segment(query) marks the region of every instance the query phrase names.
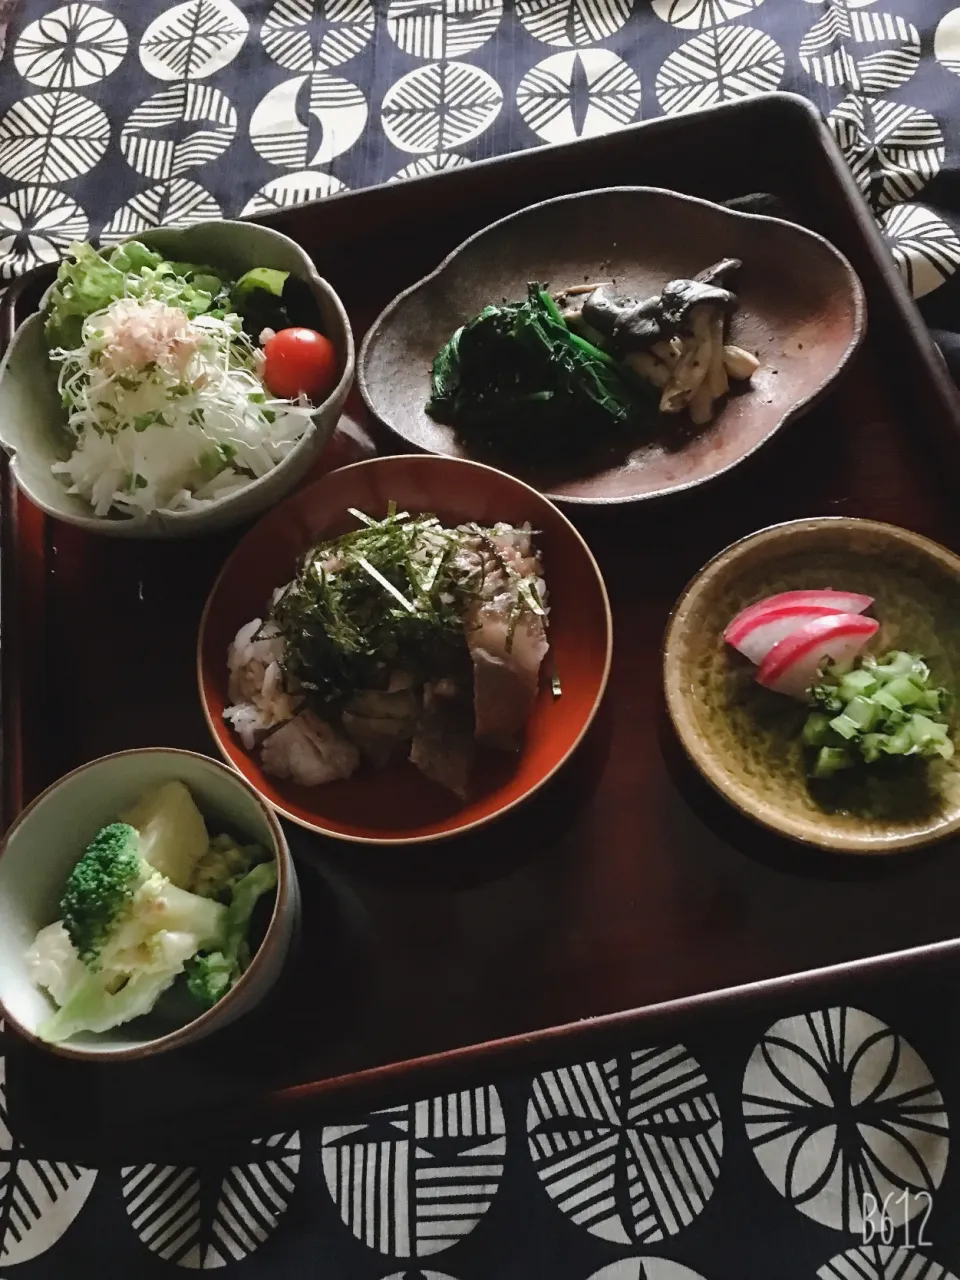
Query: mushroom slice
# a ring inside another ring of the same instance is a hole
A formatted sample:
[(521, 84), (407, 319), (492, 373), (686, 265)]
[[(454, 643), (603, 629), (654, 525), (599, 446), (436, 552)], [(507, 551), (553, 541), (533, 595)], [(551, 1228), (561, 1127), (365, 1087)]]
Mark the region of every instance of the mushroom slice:
[(734, 258), (725, 258), (699, 272), (694, 276), (694, 280), (704, 284), (718, 286), (722, 288), (727, 288), (730, 282), (730, 277), (736, 274), (742, 267), (742, 260)]
[(582, 321), (608, 338), (613, 338), (623, 310), (621, 304), (607, 293), (605, 286), (600, 285), (584, 298), (581, 310)]
[(706, 377), (710, 366), (713, 342), (712, 318), (716, 309), (710, 305), (696, 305), (688, 313), (690, 334), (684, 336), (682, 353), (674, 368), (672, 377), (663, 390), (660, 402), (660, 411), (666, 413), (677, 413), (688, 405), (692, 397)]
[(724, 361), (724, 319), (722, 313), (715, 311), (710, 317), (711, 345), (711, 356), (706, 381), (711, 397), (715, 399), (725, 395), (730, 388)]
[(664, 337), (661, 326), (661, 297), (650, 297), (644, 300), (625, 307), (621, 311), (613, 337), (618, 347), (623, 350), (643, 350)]
[(728, 344), (723, 347), (723, 360), (728, 375), (735, 380), (744, 381), (749, 380), (759, 367), (760, 361), (755, 355), (734, 345)]
[(690, 318), (694, 310), (706, 305), (724, 314), (733, 309), (737, 300), (735, 295), (724, 289), (692, 280), (672, 280), (664, 287), (660, 301), (661, 327), (665, 336), (686, 332), (690, 327)]
[(665, 387), (673, 375), (673, 367), (676, 361), (667, 362), (652, 351), (630, 351), (623, 358), (623, 364), (656, 387), (661, 389)]
[(658, 388), (662, 389), (669, 382), (684, 349), (682, 341), (676, 337), (669, 340), (662, 340), (656, 343), (647, 351), (629, 351), (623, 358), (623, 363)]
[(690, 421), (697, 426), (707, 425), (713, 418), (714, 399), (710, 391), (708, 376), (701, 384), (694, 393), (690, 400), (689, 411)]
[(660, 297), (651, 297), (638, 302), (621, 302), (607, 293), (605, 286), (599, 286), (584, 299), (582, 311), (583, 320), (601, 333), (622, 351), (646, 350), (663, 337), (660, 324)]
[(675, 337), (669, 340), (662, 340), (654, 344), (651, 348), (652, 354), (671, 367), (675, 366), (682, 353), (683, 345), (679, 338)]

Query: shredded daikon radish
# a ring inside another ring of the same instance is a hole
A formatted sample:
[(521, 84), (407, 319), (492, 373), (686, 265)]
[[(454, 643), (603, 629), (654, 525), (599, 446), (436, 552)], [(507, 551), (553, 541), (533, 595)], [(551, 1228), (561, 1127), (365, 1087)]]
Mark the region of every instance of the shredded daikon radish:
[(67, 426), (76, 441), (70, 457), (52, 468), (70, 481), (70, 492), (83, 496), (101, 517), (114, 509), (126, 515), (201, 507), (267, 473), (285, 457), (311, 426), (310, 404), (268, 397), (258, 375), (258, 353), (244, 333), (238, 315), (188, 317), (184, 311), (158, 300), (123, 297), (84, 320), (81, 345), (75, 349), (54, 348), (49, 355), (59, 366), (58, 387), (67, 412)]

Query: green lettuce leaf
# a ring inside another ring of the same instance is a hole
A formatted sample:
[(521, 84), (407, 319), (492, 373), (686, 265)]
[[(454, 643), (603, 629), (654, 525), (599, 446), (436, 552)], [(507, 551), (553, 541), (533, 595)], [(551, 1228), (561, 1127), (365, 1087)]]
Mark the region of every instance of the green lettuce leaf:
[(48, 300), (45, 332), (48, 346), (72, 349), (81, 345), (83, 323), (87, 317), (103, 309), (120, 297), (154, 298), (182, 309), (191, 317), (208, 312), (222, 313), (229, 296), (229, 282), (210, 266), (185, 263), (170, 263), (138, 241), (129, 241), (102, 255), (87, 243), (71, 245), (66, 258), (61, 264)]

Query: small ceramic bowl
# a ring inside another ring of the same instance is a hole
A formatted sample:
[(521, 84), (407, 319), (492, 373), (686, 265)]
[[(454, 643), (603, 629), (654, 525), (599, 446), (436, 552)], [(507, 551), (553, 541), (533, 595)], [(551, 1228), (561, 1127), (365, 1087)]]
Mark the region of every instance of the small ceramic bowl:
[[(205, 716), (220, 752), (279, 813), (311, 831), (349, 841), (389, 845), (446, 839), (496, 819), (540, 790), (574, 752), (594, 718), (606, 687), (612, 653), (612, 626), (608, 596), (597, 564), (579, 532), (547, 499), (511, 476), (480, 464), (428, 455), (377, 458), (342, 468), (299, 490), (257, 524), (232, 553), (207, 599), (198, 637), (198, 679)], [(548, 638), (551, 648), (541, 670), (541, 686), (518, 755), (489, 751), (475, 765), (471, 797), (465, 802), (428, 780), (406, 759), (377, 770), (364, 767), (349, 779), (308, 788), (266, 774), (257, 755), (248, 753), (222, 717), (228, 700), (227, 650), (240, 627), (262, 614), (274, 589), (290, 580), (300, 555), (316, 542), (357, 526), (349, 507), (382, 519), (391, 501), (410, 513), (432, 512), (447, 524), (531, 521), (542, 555), (550, 602)], [(554, 698), (549, 685), (552, 669), (560, 675), (563, 695)]]
[(328, 283), (320, 277), (308, 255), (292, 239), (267, 227), (240, 221), (222, 221), (145, 232), (135, 238), (171, 259), (211, 264), (237, 276), (256, 265), (292, 272), (308, 284), (320, 308), (324, 330), (336, 349), (340, 379), (328, 397), (313, 413), (311, 427), (282, 461), (264, 476), (202, 508), (188, 511), (160, 511), (137, 517), (95, 516), (86, 500), (68, 493), (66, 485), (49, 468), (69, 455), (69, 442), (56, 386), (56, 373), (49, 361), (43, 334), (45, 296), (39, 310), (20, 325), (0, 365), (0, 444), (10, 456), (12, 475), (26, 496), (49, 515), (93, 532), (117, 537), (162, 538), (206, 534), (249, 519), (271, 507), (302, 479), (333, 433), (353, 381), (355, 358), (353, 334), (342, 302)]
[[(286, 840), (276, 816), (242, 777), (218, 762), (196, 753), (164, 748), (133, 749), (97, 759), (62, 777), (31, 803), (10, 827), (0, 848), (0, 1006), (10, 1026), (37, 1045), (65, 1057), (102, 1062), (148, 1057), (194, 1042), (231, 1023), (260, 1003), (277, 981), (287, 957), (299, 915), (299, 886)], [(57, 919), (57, 905), (68, 874), (93, 836), (151, 787), (173, 780), (184, 781), (207, 819), (264, 846), (277, 859), (278, 883), (272, 915), (252, 962), (233, 988), (212, 1008), (189, 1020), (153, 1013), (103, 1033), (83, 1033), (55, 1046), (38, 1039), (36, 1030), (50, 1015), (54, 1006), (30, 979), (23, 957), (39, 929)]]
[(869, 611), (882, 625), (868, 648), (879, 654), (894, 647), (922, 654), (930, 664), (934, 681), (960, 694), (960, 558), (938, 544), (896, 526), (850, 518), (816, 518), (797, 521), (762, 530), (728, 547), (702, 569), (682, 594), (669, 620), (664, 643), (664, 680), (667, 708), (682, 745), (705, 779), (742, 813), (784, 836), (829, 851), (868, 855), (889, 854), (923, 846), (960, 831), (960, 752), (949, 764), (938, 760), (879, 786), (866, 769), (840, 774), (828, 784), (808, 782), (800, 734), (807, 708), (755, 684), (755, 667), (723, 641), (723, 630), (739, 610), (778, 591), (826, 587), (870, 594), (876, 601)]

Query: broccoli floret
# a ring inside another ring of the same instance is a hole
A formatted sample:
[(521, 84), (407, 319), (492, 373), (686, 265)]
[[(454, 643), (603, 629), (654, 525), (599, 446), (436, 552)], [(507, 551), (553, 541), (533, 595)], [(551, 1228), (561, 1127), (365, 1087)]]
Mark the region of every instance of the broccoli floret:
[(136, 891), (153, 870), (139, 858), (137, 830), (125, 823), (115, 823), (103, 828), (93, 840), (67, 879), (60, 906), (66, 932), (80, 957), (88, 966), (97, 967), (99, 953), (107, 937), (127, 911)]
[(274, 889), (277, 883), (276, 863), (272, 860), (257, 864), (234, 885), (227, 913), (222, 946), (213, 951), (193, 957), (187, 964), (187, 986), (191, 995), (204, 1007), (211, 1007), (226, 993), (246, 969), (250, 959), (248, 935), (253, 912), (260, 897)]
[(254, 864), (262, 861), (268, 856), (262, 847), (256, 844), (239, 846), (230, 835), (222, 834), (212, 838), (204, 854), (197, 864), (189, 887), (191, 891), (202, 896), (228, 901), (233, 888), (249, 871)]
[(69, 876), (62, 901), (62, 932), (51, 926), (39, 934), (27, 956), (39, 983), (53, 995), (61, 1008), (39, 1032), (47, 1040), (62, 1040), (80, 1030), (103, 1031), (147, 1012), (198, 951), (221, 946), (227, 936), (228, 911), (224, 905), (177, 887), (139, 855), (137, 831), (127, 824), (117, 823), (102, 829)]
[(193, 957), (186, 965), (187, 987), (190, 995), (205, 1008), (212, 1007), (229, 989), (239, 975), (235, 961), (220, 951), (217, 951)]

